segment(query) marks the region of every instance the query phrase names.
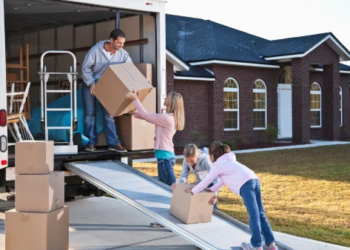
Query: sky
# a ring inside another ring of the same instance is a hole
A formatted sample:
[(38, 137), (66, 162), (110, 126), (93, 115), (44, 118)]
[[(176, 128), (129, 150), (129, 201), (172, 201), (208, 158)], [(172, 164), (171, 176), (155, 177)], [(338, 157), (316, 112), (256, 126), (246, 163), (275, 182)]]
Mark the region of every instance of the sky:
[[(291, 0), (287, 1), (283, 0), (216, 0), (212, 1), (208, 0), (168, 0), (166, 7), (166, 13), (171, 14), (206, 19), (270, 40), (308, 35), (328, 32), (332, 32), (345, 47), (350, 51), (350, 0)], [(341, 62), (350, 66), (350, 61)]]

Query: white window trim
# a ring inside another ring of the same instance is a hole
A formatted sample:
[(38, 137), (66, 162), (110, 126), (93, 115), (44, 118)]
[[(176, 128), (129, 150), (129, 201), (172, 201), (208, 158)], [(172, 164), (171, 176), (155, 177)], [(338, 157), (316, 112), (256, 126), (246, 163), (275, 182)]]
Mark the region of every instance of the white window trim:
[(340, 117), (341, 115), (340, 120), (341, 118), (340, 127), (344, 126), (343, 125), (343, 90), (341, 84), (340, 87), (340, 103), (341, 101), (340, 110)]
[(224, 128), (224, 131), (238, 131), (240, 128), (240, 123), (239, 106), (239, 85), (236, 79), (230, 77), (226, 79), (224, 83), (224, 85), (226, 81), (231, 80), (235, 81), (236, 85), (237, 83), (237, 88), (230, 88), (224, 87), (223, 90), (225, 92), (236, 92), (237, 94), (237, 109), (223, 109), (223, 110), (228, 112), (232, 111), (236, 111), (237, 113), (237, 128)]
[(255, 82), (260, 81), (265, 85), (265, 89), (264, 90), (260, 89), (254, 89), (253, 87), (253, 93), (265, 93), (265, 109), (254, 109), (253, 107), (253, 113), (256, 112), (261, 111), (265, 111), (265, 127), (258, 127), (254, 128), (253, 126), (253, 130), (266, 130), (267, 126), (267, 87), (265, 82), (261, 79), (258, 79), (254, 81), (254, 83), (255, 85)]
[[(320, 90), (318, 91), (311, 91), (310, 89), (310, 95), (313, 94), (319, 94), (320, 96), (320, 109), (310, 109), (310, 113), (312, 111), (319, 111), (320, 113), (320, 125), (311, 125), (310, 123), (310, 127), (313, 128), (322, 128), (322, 89), (319, 83), (315, 82), (314, 82), (310, 85), (312, 86), (313, 84), (317, 84), (319, 86)], [(310, 116), (310, 121), (311, 119), (311, 114)], [(311, 103), (311, 100), (310, 101)], [(311, 121), (310, 122), (311, 124)]]

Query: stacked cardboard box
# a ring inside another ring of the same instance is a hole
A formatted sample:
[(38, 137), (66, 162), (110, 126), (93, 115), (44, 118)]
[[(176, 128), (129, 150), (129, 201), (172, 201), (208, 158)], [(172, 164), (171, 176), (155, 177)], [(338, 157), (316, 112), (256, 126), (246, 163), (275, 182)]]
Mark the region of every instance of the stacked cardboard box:
[(41, 250), (68, 250), (69, 240), (69, 232), (68, 207), (64, 206), (64, 172), (54, 172), (54, 146), (53, 141), (25, 141), (16, 143), (15, 167), (16, 177), (16, 196), (15, 209), (5, 212), (6, 225), (5, 232), (5, 244), (7, 250), (26, 250), (30, 249)]
[[(107, 94), (102, 94), (104, 93), (115, 90), (114, 98), (121, 98), (126, 102), (124, 97), (117, 94), (117, 90), (125, 94), (124, 90), (132, 90), (135, 86), (135, 80), (139, 81), (137, 86), (144, 89), (138, 90), (136, 87), (135, 91), (139, 92), (139, 99), (146, 110), (150, 112), (156, 112), (156, 88), (152, 88), (153, 79), (152, 78), (152, 64), (143, 63), (135, 64), (122, 64), (116, 67), (113, 64), (103, 75), (96, 86), (99, 86), (100, 95), (95, 95), (101, 98), (101, 102), (110, 114), (115, 117), (117, 132), (122, 145), (129, 151), (152, 149), (154, 148), (155, 125), (136, 118), (128, 113), (136, 109), (135, 108), (132, 103), (128, 104), (129, 106), (118, 109), (118, 105), (112, 106), (114, 101), (102, 100), (102, 99), (109, 98)], [(105, 133), (101, 132), (98, 137), (99, 142), (97, 146), (107, 146), (107, 142), (105, 138)], [(123, 75), (126, 72), (132, 77), (128, 78)], [(110, 105), (109, 111), (106, 106)], [(117, 113), (113, 111), (118, 110)], [(114, 84), (111, 86), (112, 81)]]
[(193, 195), (184, 192), (186, 187), (193, 187), (193, 184), (183, 183), (178, 183), (175, 190), (173, 192), (171, 201), (170, 214), (171, 214), (186, 224), (205, 223), (211, 221), (213, 210), (213, 205), (209, 204), (210, 199), (216, 194), (213, 192), (204, 191), (195, 195)]

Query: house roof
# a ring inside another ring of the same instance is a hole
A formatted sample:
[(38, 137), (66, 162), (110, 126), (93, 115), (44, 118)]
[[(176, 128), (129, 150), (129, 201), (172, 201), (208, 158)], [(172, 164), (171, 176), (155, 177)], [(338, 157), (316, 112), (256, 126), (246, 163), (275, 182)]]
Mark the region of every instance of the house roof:
[(175, 72), (175, 75), (181, 77), (192, 77), (209, 78), (214, 79), (215, 77), (214, 73), (209, 70), (206, 69), (199, 66), (190, 66), (190, 67), (189, 71), (183, 71)]
[(267, 41), (267, 40), (223, 25), (207, 20), (171, 15), (167, 15), (166, 20), (167, 30), (166, 28), (167, 48), (187, 62), (193, 62), (207, 60), (222, 60), (242, 62), (251, 62), (265, 64), (276, 64), (259, 57), (255, 49), (255, 43)]
[(260, 42), (256, 43), (256, 48), (260, 57), (267, 57), (287, 55), (302, 54), (306, 52), (318, 43), (332, 33), (324, 33), (322, 34), (311, 35), (307, 36), (290, 38), (270, 41)]
[(332, 33), (327, 33), (269, 41), (269, 40), (235, 29), (219, 24), (209, 20), (171, 15), (166, 15), (166, 23), (167, 49), (187, 63), (192, 63), (211, 60), (250, 63), (265, 65), (277, 65), (274, 57), (296, 55), (301, 57), (322, 43), (327, 42), (340, 56), (344, 60), (350, 60), (350, 52), (338, 40)]

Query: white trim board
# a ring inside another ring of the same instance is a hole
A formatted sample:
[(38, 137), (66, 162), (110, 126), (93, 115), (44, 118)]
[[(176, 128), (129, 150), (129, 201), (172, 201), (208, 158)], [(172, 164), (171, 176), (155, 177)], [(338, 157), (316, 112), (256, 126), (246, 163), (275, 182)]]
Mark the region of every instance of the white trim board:
[[(350, 74), (350, 71), (342, 70), (338, 71), (342, 74)], [(323, 72), (323, 69), (321, 68), (315, 68), (315, 71), (319, 72)]]
[(190, 63), (191, 66), (207, 65), (212, 64), (220, 64), (224, 65), (241, 66), (252, 67), (265, 68), (280, 68), (280, 66), (278, 65), (272, 65), (253, 63), (248, 63), (238, 62), (219, 60), (206, 60), (208, 61), (203, 61)]
[(174, 75), (174, 79), (177, 80), (187, 80), (202, 81), (215, 81), (215, 78), (208, 78), (200, 77), (196, 77), (178, 76)]
[(166, 50), (166, 60), (173, 64), (174, 66), (174, 70), (177, 71), (189, 71), (189, 66), (187, 65), (176, 56), (172, 53), (170, 51)]
[[(279, 60), (283, 60), (295, 58), (299, 58), (304, 57), (310, 53), (323, 43), (326, 42), (327, 42), (329, 46), (337, 52), (340, 56), (341, 61), (345, 61), (350, 60), (350, 54), (346, 51), (344, 49), (333, 37), (332, 35), (329, 35), (323, 39), (322, 40), (307, 51), (306, 52), (301, 54), (287, 55), (279, 56), (267, 57), (264, 59), (270, 61)], [(332, 43), (328, 41), (329, 40), (333, 41), (332, 42)]]

